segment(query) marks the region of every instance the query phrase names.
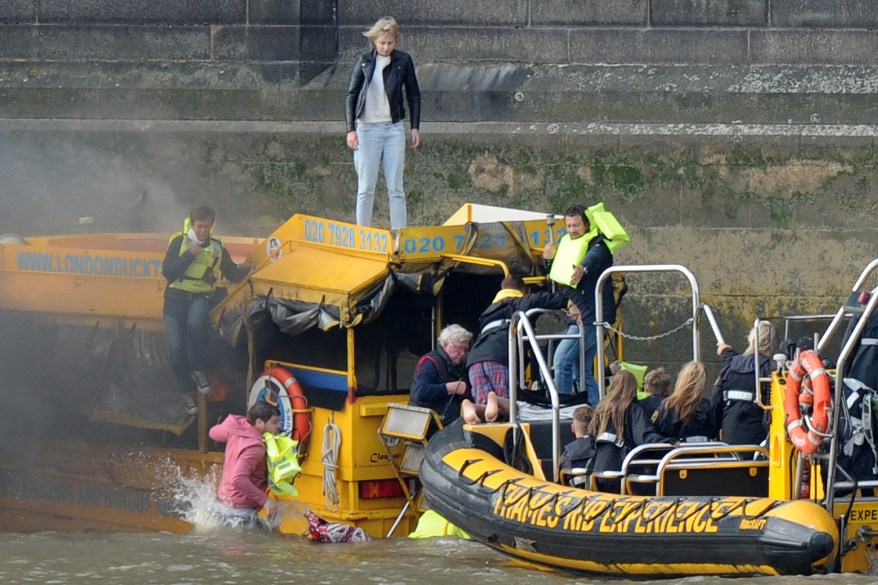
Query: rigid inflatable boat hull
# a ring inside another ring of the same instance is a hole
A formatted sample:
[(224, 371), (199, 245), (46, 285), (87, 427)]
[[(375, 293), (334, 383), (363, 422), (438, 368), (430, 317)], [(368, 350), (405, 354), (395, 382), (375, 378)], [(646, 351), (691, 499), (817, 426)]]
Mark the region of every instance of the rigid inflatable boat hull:
[(431, 439), (420, 473), (427, 501), (432, 508), (484, 544), (523, 560), (563, 569), (608, 575), (775, 575), (808, 574), (828, 570), (835, 559), (838, 531), (832, 517), (821, 507), (809, 501), (780, 501), (763, 498), (721, 497), (644, 497), (597, 493), (546, 482), (508, 466), (495, 455), (472, 444), (471, 434), (460, 425), (452, 425)]

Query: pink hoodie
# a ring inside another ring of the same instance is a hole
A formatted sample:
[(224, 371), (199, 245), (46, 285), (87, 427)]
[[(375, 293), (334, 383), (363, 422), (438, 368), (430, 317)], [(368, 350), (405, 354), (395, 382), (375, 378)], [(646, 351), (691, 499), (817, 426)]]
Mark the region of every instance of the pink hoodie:
[(218, 498), (233, 508), (261, 509), (267, 499), (267, 473), (264, 442), (261, 433), (243, 415), (229, 415), (223, 422), (209, 429), (209, 437), (215, 441), (228, 443), (225, 450), (222, 478), (218, 490)]

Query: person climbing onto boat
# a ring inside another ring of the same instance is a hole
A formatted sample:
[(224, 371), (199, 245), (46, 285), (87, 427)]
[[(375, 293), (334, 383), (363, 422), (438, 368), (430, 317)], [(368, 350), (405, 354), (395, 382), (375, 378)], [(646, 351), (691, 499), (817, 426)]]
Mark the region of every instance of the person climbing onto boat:
[[(589, 434), (594, 437), (595, 447), (595, 455), (586, 467), (592, 473), (621, 469), (625, 455), (639, 445), (647, 443), (673, 443), (673, 439), (660, 435), (645, 415), (636, 398), (637, 380), (631, 372), (623, 370), (613, 377), (607, 394), (596, 407), (589, 429)], [(619, 480), (600, 478), (596, 482), (600, 491), (619, 492)]]
[[(579, 322), (585, 325), (585, 380), (581, 382), (588, 394), (590, 404), (597, 405), (599, 398), (599, 389), (593, 373), (593, 363), (597, 349), (595, 329), (592, 325), (595, 319), (595, 290), (598, 278), (605, 270), (613, 265), (613, 256), (604, 234), (592, 228), (586, 216), (586, 207), (577, 204), (569, 207), (564, 214), (565, 225), (567, 232), (557, 243), (549, 242), (543, 250), (543, 257), (549, 271), (549, 278), (559, 284), (561, 293), (571, 301), (570, 315), (565, 333), (570, 335), (579, 334)], [(553, 355), (553, 378), (559, 394), (572, 394), (573, 385), (579, 374), (580, 340), (576, 339), (561, 339)], [(606, 280), (602, 300), (607, 310), (607, 323), (615, 321), (615, 307), (611, 280)]]
[(692, 442), (705, 442), (715, 439), (718, 429), (710, 401), (703, 396), (706, 383), (706, 370), (700, 362), (692, 361), (686, 363), (678, 374), (673, 393), (661, 403), (659, 408), (650, 419), (659, 434), (673, 438), (677, 441)]
[(670, 387), (671, 377), (664, 368), (660, 367), (649, 371), (645, 376), (643, 382), (643, 386), (647, 393), (647, 397), (638, 401), (643, 409), (646, 416), (649, 420), (653, 420), (653, 415), (657, 412), (660, 405), (670, 394)]
[(250, 409), (246, 417), (230, 413), (221, 423), (210, 428), (209, 435), (212, 440), (226, 443), (221, 481), (216, 495), (230, 510), (223, 510), (223, 518), (228, 524), (249, 526), (255, 524), (260, 510), (264, 510), (269, 521), (273, 520), (277, 512), (276, 503), (267, 493), (268, 482), (266, 460), (266, 451), (263, 438), (263, 433), (276, 434), (280, 431), (280, 412), (278, 408), (263, 401), (257, 401)]
[[(210, 384), (207, 376), (208, 354), (208, 333), (207, 328), (208, 314), (214, 305), (218, 282), (224, 277), (236, 283), (248, 275), (250, 267), (236, 265), (221, 241), (212, 236), (215, 219), (215, 210), (204, 204), (193, 208), (184, 222), (183, 230), (171, 237), (162, 265), (162, 274), (168, 282), (164, 295), (163, 315), (166, 339), (173, 371), (183, 388), (193, 382), (198, 393), (205, 395), (210, 394)], [(188, 391), (183, 393), (184, 406), (189, 414), (196, 414), (198, 410), (197, 404)]]
[(466, 374), (466, 359), (473, 336), (471, 332), (457, 324), (451, 324), (442, 329), (437, 340), (437, 348), (423, 356), (418, 362), (411, 388), (409, 404), (432, 409), (437, 413), (445, 426), (459, 418), (462, 400), (469, 396), (469, 386)]
[(461, 403), (461, 417), (469, 424), (490, 423), (508, 421), (509, 415), (509, 398), (499, 397), (494, 391), (489, 391), (487, 395), (485, 404), (474, 403), (472, 400), (466, 399)]
[(561, 469), (584, 468), (595, 453), (593, 438), (587, 433), (594, 415), (594, 408), (590, 405), (583, 405), (574, 410), (571, 428), (576, 438), (565, 446), (561, 454), (559, 465)]
[(721, 431), (721, 440), (730, 444), (760, 444), (766, 439), (769, 425), (769, 411), (765, 411), (760, 407), (755, 382), (755, 356), (758, 355), (760, 377), (770, 376), (773, 363), (772, 359), (773, 351), (777, 346), (777, 335), (774, 327), (769, 321), (759, 321), (758, 328), (754, 326), (748, 334), (748, 348), (739, 356), (729, 344), (717, 343), (717, 355), (722, 358), (722, 369), (719, 377), (711, 392), (711, 401), (717, 426)]
[(494, 298), (491, 305), (484, 310), (479, 319), (480, 325), (480, 332), (467, 359), (467, 370), (475, 404), (487, 405), (489, 392), (494, 392), (498, 398), (508, 399), (509, 391), (508, 337), (511, 319), (515, 313), (536, 308), (560, 310), (566, 306), (566, 300), (561, 294), (544, 291), (529, 292), (524, 282), (519, 276), (505, 276), (501, 283), (501, 289)]

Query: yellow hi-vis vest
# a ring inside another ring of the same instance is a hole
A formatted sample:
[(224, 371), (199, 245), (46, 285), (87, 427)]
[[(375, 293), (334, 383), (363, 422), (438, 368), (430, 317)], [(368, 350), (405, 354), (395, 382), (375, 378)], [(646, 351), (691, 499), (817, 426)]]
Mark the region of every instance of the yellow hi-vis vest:
[[(208, 246), (202, 249), (185, 271), (184, 276), (168, 284), (168, 287), (196, 294), (210, 294), (214, 292), (219, 275), (215, 273), (222, 256), (222, 243), (211, 236)], [(189, 243), (188, 234), (191, 221), (187, 218), (182, 232), (172, 235), (170, 241), (182, 235), (179, 253), (181, 256), (187, 251)], [(210, 281), (204, 280), (205, 275), (213, 269), (215, 278)]]

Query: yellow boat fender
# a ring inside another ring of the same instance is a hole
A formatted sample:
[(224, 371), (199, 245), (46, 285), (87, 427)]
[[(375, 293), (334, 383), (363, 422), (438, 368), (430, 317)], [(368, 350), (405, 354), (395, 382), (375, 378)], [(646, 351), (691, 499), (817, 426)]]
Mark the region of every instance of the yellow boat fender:
[(285, 435), (272, 435), (266, 432), (263, 436), (265, 442), (269, 489), (271, 493), (275, 495), (298, 496), (298, 492), (293, 485), (293, 481), (302, 472), (298, 460), (298, 442)]

